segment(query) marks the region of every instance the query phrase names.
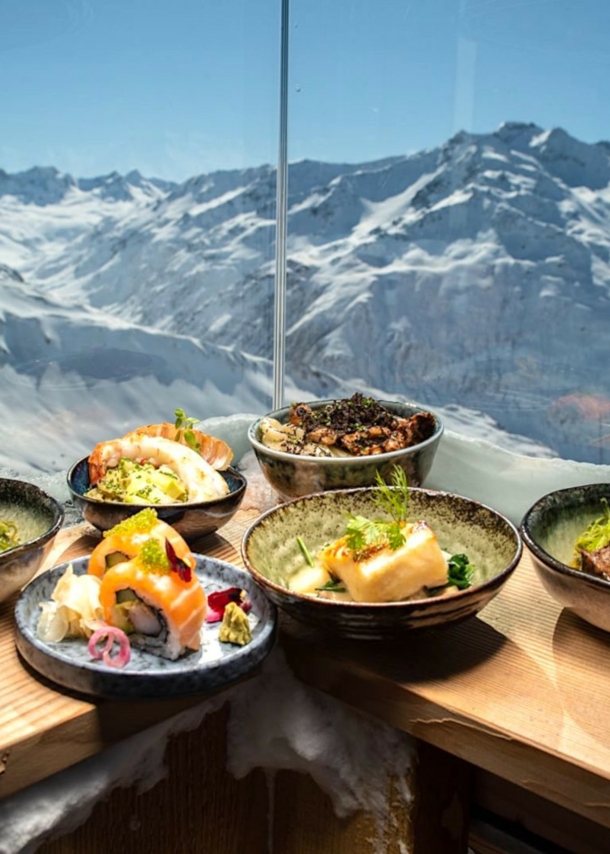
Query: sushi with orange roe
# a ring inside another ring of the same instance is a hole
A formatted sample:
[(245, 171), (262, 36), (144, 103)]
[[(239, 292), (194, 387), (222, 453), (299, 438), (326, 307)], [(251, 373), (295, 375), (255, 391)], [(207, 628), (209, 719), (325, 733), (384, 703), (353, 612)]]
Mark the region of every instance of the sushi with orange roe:
[[(162, 537), (148, 516), (138, 521), (137, 517), (155, 511), (145, 510), (130, 519), (132, 530), (118, 530), (125, 522), (108, 532), (112, 548), (106, 553), (91, 554), (88, 572), (101, 578), (99, 596), (104, 622), (125, 632), (133, 646), (173, 661), (186, 653), (200, 648), (201, 630), (205, 620), (207, 605), (206, 595), (194, 571), (195, 558), (188, 549), (180, 555), (175, 547), (181, 544), (170, 536)], [(106, 563), (106, 557), (115, 555), (116, 562)]]
[(177, 557), (193, 569), (196, 561), (186, 542), (176, 530), (160, 519), (153, 508), (146, 508), (121, 522), (104, 532), (102, 541), (93, 549), (88, 566), (88, 572), (101, 578), (109, 567), (136, 557), (142, 547), (150, 538), (155, 538), (165, 549), (165, 543), (170, 542)]

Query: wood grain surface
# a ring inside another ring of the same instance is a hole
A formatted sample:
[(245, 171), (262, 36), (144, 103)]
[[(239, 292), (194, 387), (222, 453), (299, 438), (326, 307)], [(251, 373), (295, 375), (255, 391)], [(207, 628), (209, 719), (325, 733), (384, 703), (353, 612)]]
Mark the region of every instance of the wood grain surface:
[[(14, 597), (0, 604), (0, 766), (0, 797), (4, 797), (77, 762), (130, 735), (169, 717), (201, 701), (201, 696), (176, 700), (156, 701), (129, 704), (103, 700), (93, 703), (88, 699), (75, 696), (53, 685), (31, 671), (18, 655), (14, 641)], [(239, 550), (244, 525), (258, 516), (253, 508), (223, 528), (223, 535), (213, 534), (196, 544), (196, 549), (232, 563), (242, 565)], [(48, 557), (44, 569), (89, 553), (100, 538), (86, 525), (60, 532)]]
[[(447, 629), (407, 635), (402, 644), (388, 647), (381, 644), (331, 641), (290, 620), (282, 619), (280, 640), (297, 675), (306, 682), (412, 734), (423, 741), (605, 827), (610, 825), (610, 636), (588, 625), (555, 604), (541, 587), (527, 553), (500, 595), (476, 618)], [(0, 606), (0, 665), (3, 677), (0, 687), (0, 796), (13, 792), (167, 716), (190, 703), (147, 703), (133, 716), (115, 715), (112, 703), (92, 703), (66, 695), (27, 672), (15, 654), (11, 601)], [(239, 565), (242, 533), (258, 512), (253, 507), (240, 514), (218, 534), (205, 539), (197, 548)], [(82, 530), (64, 533), (47, 563), (51, 565), (87, 551), (93, 542)]]
[(301, 679), (444, 750), (600, 824), (610, 828), (610, 656), (610, 636), (559, 607), (543, 590), (527, 552), (504, 589), (479, 616), (458, 625), (407, 637), (399, 649), (381, 644), (327, 643), (306, 627), (285, 621), (282, 642), (294, 671)]
[[(413, 850), (409, 803), (398, 797), (392, 799), (393, 808), (386, 824), (379, 826), (372, 815), (362, 810), (343, 819), (336, 816), (330, 799), (307, 775), (287, 770), (269, 775), (257, 769), (238, 781), (226, 771), (226, 731), (227, 711), (226, 707), (207, 717), (199, 729), (172, 738), (166, 754), (167, 776), (153, 788), (142, 793), (134, 789), (115, 789), (106, 800), (96, 805), (90, 818), (74, 832), (44, 843), (37, 854), (107, 854), (112, 851), (139, 854), (265, 854), (271, 850), (283, 854), (356, 854), (403, 854), (408, 850), (416, 854), (431, 854), (431, 849)], [(446, 854), (442, 849), (434, 849), (434, 854)]]

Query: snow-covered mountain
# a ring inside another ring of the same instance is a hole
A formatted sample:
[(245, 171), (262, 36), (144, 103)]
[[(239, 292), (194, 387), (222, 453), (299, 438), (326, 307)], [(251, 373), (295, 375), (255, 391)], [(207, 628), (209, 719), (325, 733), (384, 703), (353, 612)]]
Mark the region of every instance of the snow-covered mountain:
[[(458, 134), (439, 148), (364, 164), (292, 163), (289, 176), (287, 367), (291, 393), (314, 397), (362, 388), (419, 400), (444, 411), (449, 419), (497, 435), (497, 428), (532, 439), (521, 446), (534, 454), (541, 442), (564, 456), (604, 463), (610, 452), (610, 384), (606, 377), (610, 312), (610, 144), (583, 144), (560, 129), (544, 130), (532, 124), (506, 123), (489, 135)], [(99, 432), (100, 418), (130, 423), (129, 406), (145, 418), (168, 417), (176, 404), (204, 415), (265, 409), (270, 400), (273, 315), (275, 170), (265, 166), (198, 176), (180, 184), (143, 178), (138, 172), (79, 180), (48, 167), (12, 175), (0, 171), (1, 347), (3, 421), (7, 406), (4, 388), (22, 389), (29, 382), (49, 383), (49, 362), (64, 392), (52, 405), (65, 408), (68, 388), (104, 388), (103, 414), (79, 419), (84, 445)], [(138, 399), (146, 374), (163, 386)], [(202, 411), (201, 391), (207, 384), (211, 411)], [(175, 382), (187, 385), (182, 395), (166, 388)], [(20, 412), (18, 390), (11, 403)], [(483, 420), (470, 410), (484, 410)]]
[(245, 411), (258, 411), (267, 404), (271, 386), (269, 363), (230, 347), (202, 344), (187, 336), (178, 336), (138, 326), (89, 307), (65, 305), (34, 286), (26, 286), (17, 272), (0, 266), (0, 410), (0, 468), (25, 474), (31, 468), (52, 472), (66, 469), (100, 440), (123, 433), (138, 423), (172, 419), (176, 405), (199, 418), (236, 412), (233, 400), (239, 400)]
[[(31, 476), (33, 472), (65, 472), (73, 462), (89, 453), (94, 443), (125, 432), (134, 425), (172, 419), (176, 405), (199, 418), (267, 411), (272, 395), (272, 367), (270, 361), (248, 355), (233, 347), (200, 344), (195, 339), (138, 326), (93, 309), (65, 305), (26, 284), (17, 272), (0, 264), (1, 311), (0, 316), (0, 472), (4, 475)], [(487, 416), (459, 408), (443, 413), (446, 423), (458, 429), (467, 426), (470, 433), (516, 450), (544, 456), (546, 450), (522, 436), (505, 436)], [(350, 395), (353, 386), (314, 370), (307, 378), (307, 387), (299, 388), (287, 378), (288, 399), (312, 398), (311, 387), (324, 388), (324, 394)], [(382, 396), (382, 390), (371, 389), (371, 393)]]

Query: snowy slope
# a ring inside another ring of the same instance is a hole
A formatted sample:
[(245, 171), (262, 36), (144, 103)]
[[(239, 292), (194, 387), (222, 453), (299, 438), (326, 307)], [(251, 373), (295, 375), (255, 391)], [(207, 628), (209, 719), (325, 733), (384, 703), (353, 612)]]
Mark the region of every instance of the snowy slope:
[[(272, 365), (266, 360), (249, 356), (231, 348), (200, 344), (193, 339), (139, 327), (93, 309), (73, 308), (56, 302), (25, 283), (17, 272), (0, 264), (0, 414), (0, 471), (6, 474), (27, 475), (33, 471), (64, 472), (72, 463), (89, 452), (95, 443), (152, 421), (172, 420), (176, 405), (198, 419), (268, 410), (272, 395)], [(458, 430), (469, 424), (471, 434), (496, 441), (504, 447), (544, 457), (546, 451), (522, 437), (503, 436), (487, 417), (458, 409), (444, 414), (447, 425)], [(288, 380), (287, 393), (291, 399), (308, 399), (315, 396), (309, 389), (317, 383), (327, 394), (351, 395), (352, 388), (337, 378), (309, 375), (307, 387), (298, 388)], [(381, 397), (381, 390), (371, 390)]]
[(231, 348), (203, 345), (193, 339), (144, 328), (92, 309), (61, 304), (25, 283), (15, 271), (0, 266), (0, 371), (1, 405), (0, 434), (0, 467), (24, 473), (31, 467), (49, 471), (60, 471), (87, 453), (96, 442), (127, 431), (141, 423), (173, 419), (174, 408), (179, 406), (197, 418), (265, 409), (272, 390), (270, 363)]
[[(328, 164), (305, 161), (291, 164), (289, 182), (288, 374), (295, 387), (313, 396), (325, 396), (334, 386), (367, 387), (445, 407), (459, 418), (481, 408), (505, 430), (549, 445), (563, 455), (602, 462), (609, 451), (610, 418), (601, 407), (574, 427), (574, 408), (566, 412), (563, 399), (585, 394), (603, 402), (610, 394), (606, 377), (610, 312), (610, 145), (581, 143), (560, 129), (544, 130), (532, 124), (506, 123), (489, 135), (459, 134), (437, 149), (366, 164)], [(51, 299), (72, 333), (83, 324), (82, 346), (113, 337), (112, 346), (162, 357), (175, 381), (189, 377), (185, 341), (215, 365), (218, 354), (257, 366), (255, 389), (244, 378), (242, 411), (261, 407), (259, 366), (264, 365), (267, 396), (272, 352), (274, 251), (275, 173), (270, 166), (197, 176), (181, 184), (145, 179), (137, 173), (78, 180), (46, 167), (11, 176), (0, 171), (0, 261), (27, 282), (28, 300)], [(18, 364), (13, 337), (8, 362)], [(228, 400), (234, 389), (218, 387)], [(1, 288), (0, 307), (5, 308), (5, 287)]]

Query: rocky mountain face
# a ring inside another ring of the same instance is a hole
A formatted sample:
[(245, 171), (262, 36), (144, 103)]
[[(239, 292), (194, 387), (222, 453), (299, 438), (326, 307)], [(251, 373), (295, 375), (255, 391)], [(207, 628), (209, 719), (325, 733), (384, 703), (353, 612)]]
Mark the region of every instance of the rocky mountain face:
[[(364, 164), (293, 163), (289, 175), (287, 330), (287, 373), (295, 386), (316, 397), (332, 393), (332, 383), (377, 389), (443, 407), (466, 407), (488, 413), (504, 430), (545, 443), (564, 456), (604, 463), (610, 451), (610, 417), (603, 403), (610, 395), (606, 374), (610, 321), (610, 145), (581, 143), (560, 129), (544, 130), (532, 124), (506, 123), (489, 135), (458, 134), (439, 148)], [(45, 167), (12, 176), (0, 171), (0, 261), (37, 296), (86, 313), (88, 323), (111, 328), (122, 323), (156, 335), (191, 339), (203, 348), (223, 348), (268, 361), (273, 353), (275, 171), (264, 167), (197, 176), (181, 184), (143, 178), (138, 172), (78, 180)]]

